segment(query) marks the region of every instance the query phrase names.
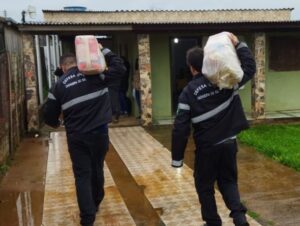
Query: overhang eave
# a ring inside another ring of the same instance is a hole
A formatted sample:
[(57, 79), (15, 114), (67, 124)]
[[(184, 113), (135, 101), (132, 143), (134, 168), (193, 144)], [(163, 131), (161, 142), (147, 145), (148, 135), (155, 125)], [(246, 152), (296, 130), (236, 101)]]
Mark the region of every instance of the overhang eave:
[(132, 28), (133, 29), (131, 25), (95, 25), (91, 26), (87, 25), (45, 25), (42, 26), (36, 25), (29, 25), (25, 24), (27, 25), (19, 25), (19, 29), (21, 32), (25, 32), (37, 34), (50, 34), (48, 33), (55, 34), (61, 34), (70, 33), (74, 34), (87, 33), (93, 33), (97, 32), (100, 33), (115, 32), (132, 31)]

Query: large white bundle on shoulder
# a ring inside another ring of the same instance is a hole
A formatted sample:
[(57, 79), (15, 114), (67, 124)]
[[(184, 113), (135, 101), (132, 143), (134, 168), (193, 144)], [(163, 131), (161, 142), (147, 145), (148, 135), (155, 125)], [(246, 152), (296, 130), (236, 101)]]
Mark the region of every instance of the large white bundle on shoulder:
[(243, 76), (243, 71), (241, 67), (240, 62), (238, 57), (234, 46), (230, 38), (231, 33), (227, 32), (222, 32), (215, 35), (210, 36), (204, 48), (204, 55), (202, 71), (203, 75), (212, 83), (216, 85), (221, 89), (231, 89), (242, 80)]
[(98, 42), (95, 36), (91, 35), (80, 35), (75, 37), (75, 45), (77, 64), (79, 71), (86, 75), (92, 75), (101, 73), (105, 70), (106, 66), (106, 64), (104, 56), (100, 50)]

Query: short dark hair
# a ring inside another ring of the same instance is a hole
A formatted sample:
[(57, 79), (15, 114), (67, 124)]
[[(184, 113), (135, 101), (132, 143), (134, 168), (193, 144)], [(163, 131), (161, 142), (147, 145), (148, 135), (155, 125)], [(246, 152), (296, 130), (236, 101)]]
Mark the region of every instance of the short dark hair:
[(68, 53), (63, 55), (60, 57), (60, 65), (69, 65), (76, 64), (76, 58), (74, 54), (72, 53)]
[(201, 72), (203, 63), (203, 49), (197, 46), (188, 50), (186, 56), (186, 62), (188, 66), (192, 66), (196, 71)]

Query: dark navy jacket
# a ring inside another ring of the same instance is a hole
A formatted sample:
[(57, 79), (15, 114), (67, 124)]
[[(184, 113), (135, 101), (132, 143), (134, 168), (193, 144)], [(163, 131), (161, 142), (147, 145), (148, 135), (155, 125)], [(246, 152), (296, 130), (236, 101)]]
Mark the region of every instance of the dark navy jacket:
[(67, 73), (60, 77), (56, 84), (51, 89), (49, 92), (47, 101), (43, 106), (43, 114), (45, 123), (51, 126), (55, 127), (59, 125), (59, 115), (63, 112), (64, 123), (67, 133), (85, 133), (102, 127), (111, 121), (111, 109), (107, 86), (120, 81), (125, 72), (126, 68), (124, 67), (123, 60), (113, 53), (108, 49), (103, 49), (102, 51), (105, 57), (108, 67), (106, 71), (99, 75), (88, 75), (86, 76), (80, 72), (77, 67), (70, 68)]
[(184, 154), (190, 131), (191, 122), (194, 129), (194, 140), (197, 149), (217, 144), (236, 135), (241, 131), (248, 128), (249, 126), (244, 113), (238, 91), (239, 87), (243, 86), (248, 81), (253, 78), (256, 71), (256, 64), (251, 52), (245, 43), (239, 43), (236, 48), (237, 54), (240, 60), (242, 69), (244, 73), (242, 81), (233, 89), (225, 89), (219, 90), (219, 88), (213, 85), (200, 73), (186, 86), (180, 95), (176, 118), (175, 119), (172, 135), (172, 157), (174, 166), (181, 166)]

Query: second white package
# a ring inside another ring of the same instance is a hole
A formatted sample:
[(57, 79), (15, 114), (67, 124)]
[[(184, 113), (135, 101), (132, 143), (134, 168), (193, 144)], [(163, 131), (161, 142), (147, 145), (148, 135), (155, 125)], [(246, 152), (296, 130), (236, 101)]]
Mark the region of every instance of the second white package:
[(230, 38), (230, 32), (223, 32), (212, 36), (210, 36), (204, 48), (204, 56), (203, 63), (202, 72), (212, 83), (216, 85), (221, 89), (232, 89), (235, 85), (241, 81), (243, 76), (243, 72), (234, 46)]

